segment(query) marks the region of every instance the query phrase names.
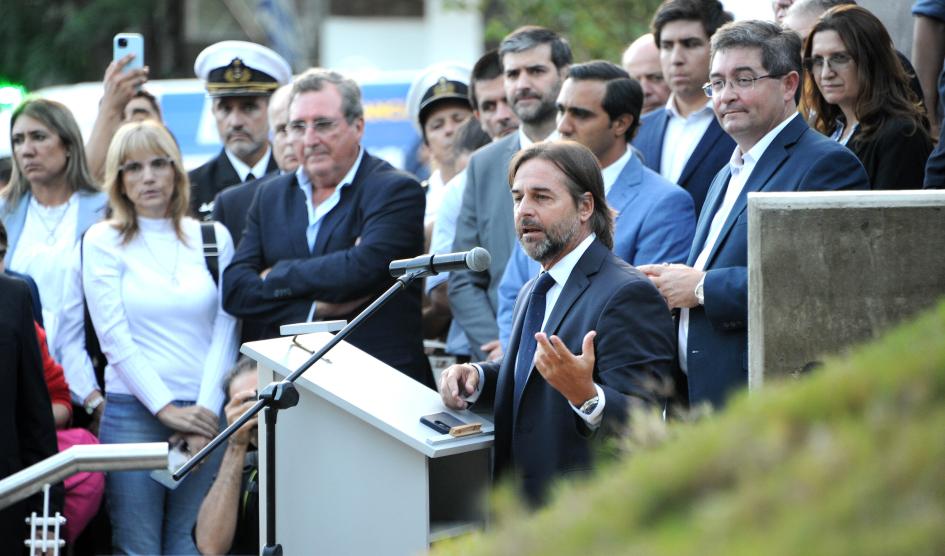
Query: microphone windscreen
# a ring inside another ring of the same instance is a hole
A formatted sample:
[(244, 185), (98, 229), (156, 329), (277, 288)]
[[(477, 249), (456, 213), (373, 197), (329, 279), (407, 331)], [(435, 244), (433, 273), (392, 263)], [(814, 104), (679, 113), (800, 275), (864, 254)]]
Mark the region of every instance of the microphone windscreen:
[(467, 253), (465, 260), (467, 265), (470, 270), (478, 272), (484, 271), (488, 269), (491, 262), (491, 255), (487, 250), (481, 247), (475, 247)]

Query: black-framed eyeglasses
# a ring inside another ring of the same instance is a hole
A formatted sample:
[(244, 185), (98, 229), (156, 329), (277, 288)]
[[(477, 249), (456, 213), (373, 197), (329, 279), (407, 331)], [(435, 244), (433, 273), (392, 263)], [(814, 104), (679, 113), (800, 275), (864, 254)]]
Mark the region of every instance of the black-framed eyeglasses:
[(305, 133), (306, 129), (312, 129), (316, 135), (323, 136), (328, 135), (340, 125), (340, 120), (334, 119), (323, 118), (308, 122), (301, 120), (295, 120), (288, 123), (287, 127), (289, 134), (298, 137), (302, 137)]
[(145, 162), (133, 160), (128, 161), (121, 165), (120, 169), (125, 176), (131, 178), (137, 178), (142, 175), (146, 166), (150, 167), (153, 173), (162, 173), (168, 170), (172, 167), (174, 162), (172, 158), (168, 157), (156, 157)]
[(817, 56), (806, 58), (803, 62), (805, 69), (812, 73), (821, 73), (825, 64), (830, 70), (837, 71), (846, 68), (853, 60), (852, 56), (845, 52), (837, 52), (825, 58), (821, 56)]
[(762, 79), (771, 78), (773, 79), (782, 77), (786, 74), (768, 74), (756, 77), (738, 77), (730, 80), (722, 79), (715, 79), (703, 85), (702, 89), (707, 97), (712, 97), (717, 94), (720, 94), (724, 89), (727, 83), (730, 83), (735, 90), (742, 91), (753, 89), (755, 82)]

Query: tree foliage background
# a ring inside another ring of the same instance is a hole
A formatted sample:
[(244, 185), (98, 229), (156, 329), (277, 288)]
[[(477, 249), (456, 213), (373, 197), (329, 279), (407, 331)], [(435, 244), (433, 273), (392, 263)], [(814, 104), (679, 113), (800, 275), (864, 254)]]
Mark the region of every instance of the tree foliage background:
[[(0, 78), (21, 82), (31, 90), (54, 84), (101, 80), (105, 69), (112, 57), (112, 37), (119, 32), (141, 32), (146, 38), (145, 50), (152, 77), (164, 77), (176, 73), (177, 66), (183, 63), (179, 47), (181, 1), (172, 0), (0, 0), (0, 35), (5, 40), (0, 52)], [(150, 55), (160, 52), (160, 57)]]
[[(657, 0), (584, 0), (577, 2), (570, 0), (483, 0), (479, 5), (485, 19), (485, 41), (488, 47), (496, 47), (503, 37), (516, 28), (525, 24), (541, 25), (557, 31), (567, 38), (572, 48), (575, 61), (588, 61), (594, 59), (605, 59), (619, 63), (622, 52), (631, 41), (648, 32), (650, 20), (661, 2)], [(458, 5), (468, 6), (478, 4), (470, 0), (452, 0)]]

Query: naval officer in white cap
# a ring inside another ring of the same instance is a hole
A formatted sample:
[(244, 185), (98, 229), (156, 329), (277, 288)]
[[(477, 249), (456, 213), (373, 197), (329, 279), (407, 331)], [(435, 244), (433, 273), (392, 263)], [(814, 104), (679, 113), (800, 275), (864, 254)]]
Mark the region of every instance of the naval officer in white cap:
[(213, 200), (220, 191), (231, 185), (248, 181), (278, 170), (271, 153), (267, 112), (269, 97), (279, 86), (288, 83), (292, 76), (291, 68), (284, 58), (269, 48), (247, 41), (222, 41), (207, 47), (197, 57), (194, 68), (196, 75), (205, 81), (207, 91), (213, 102), (212, 111), (224, 149), (219, 155), (188, 173), (192, 188), (191, 202), (193, 211), (198, 219), (208, 220), (213, 208)]

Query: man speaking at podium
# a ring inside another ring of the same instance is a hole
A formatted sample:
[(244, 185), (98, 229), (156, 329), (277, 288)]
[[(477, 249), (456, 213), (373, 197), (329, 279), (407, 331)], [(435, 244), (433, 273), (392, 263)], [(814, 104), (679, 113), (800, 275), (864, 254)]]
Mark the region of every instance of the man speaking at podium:
[[(223, 280), (224, 308), (232, 314), (264, 323), (263, 337), (276, 337), (281, 324), (330, 319), (350, 319), (394, 282), (388, 272), (389, 261), (419, 255), (423, 249), (423, 217), (425, 202), (423, 191), (415, 178), (370, 155), (360, 144), (365, 124), (360, 90), (355, 81), (327, 69), (310, 69), (296, 78), (290, 97), (288, 131), (301, 164), (295, 173), (284, 175), (260, 185), (247, 215), (243, 237)], [(419, 282), (395, 296), (348, 337), (348, 342), (426, 385), (435, 388), (422, 345), (420, 290)]]
[(542, 265), (542, 273), (523, 287), (516, 302), (508, 351), (501, 360), (452, 366), (444, 372), (440, 393), (446, 406), (459, 410), (480, 399), (495, 404), (495, 479), (510, 470), (520, 479), (526, 498), (533, 506), (543, 502), (550, 481), (557, 476), (591, 469), (595, 440), (619, 433), (626, 427), (628, 410), (633, 406), (660, 408), (667, 393), (675, 347), (670, 311), (658, 292), (641, 273), (612, 254), (614, 215), (606, 203), (600, 166), (591, 151), (575, 142), (539, 143), (518, 153), (510, 162), (509, 180), (513, 197), (516, 232), (525, 252)]

